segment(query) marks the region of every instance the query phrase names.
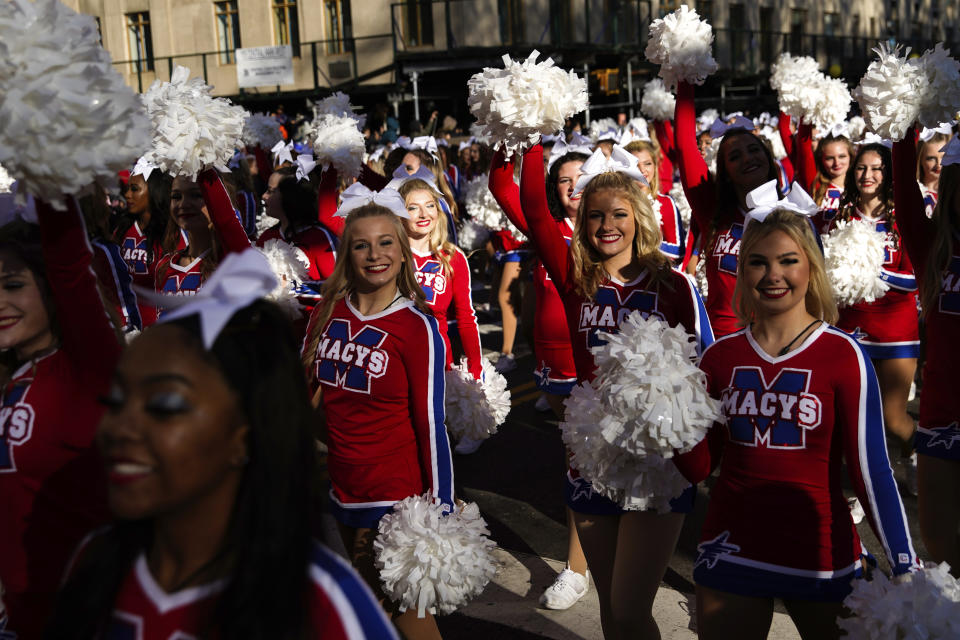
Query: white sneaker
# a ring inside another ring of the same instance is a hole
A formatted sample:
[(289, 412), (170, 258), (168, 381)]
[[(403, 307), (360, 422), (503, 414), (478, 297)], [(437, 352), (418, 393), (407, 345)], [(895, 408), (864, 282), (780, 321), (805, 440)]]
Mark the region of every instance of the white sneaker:
[(903, 459), (902, 463), (905, 465), (905, 488), (912, 496), (918, 496), (917, 466), (917, 454), (913, 453), (909, 458)]
[(539, 603), (545, 608), (553, 610), (564, 610), (569, 608), (577, 602), (587, 593), (589, 586), (589, 570), (585, 576), (565, 568), (545, 591), (540, 598)]
[(859, 500), (856, 497), (848, 499), (848, 507), (854, 524), (859, 524), (865, 519), (865, 513)]
[(502, 374), (509, 372), (517, 368), (516, 362), (514, 356), (511, 354), (501, 354), (494, 366), (496, 371)]
[(535, 409), (540, 412), (549, 412), (553, 410), (547, 398), (547, 394), (541, 394), (535, 404)]
[(468, 455), (477, 451), (484, 440), (475, 440), (468, 437), (462, 437), (454, 449), (454, 453), (462, 455)]

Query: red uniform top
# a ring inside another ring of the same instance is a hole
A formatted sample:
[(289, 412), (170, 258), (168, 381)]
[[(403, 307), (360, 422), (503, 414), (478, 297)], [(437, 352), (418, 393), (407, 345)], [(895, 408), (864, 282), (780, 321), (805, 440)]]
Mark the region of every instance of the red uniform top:
[[(398, 500), (428, 491), (446, 504), (452, 505), (453, 491), (452, 460), (444, 422), (445, 345), (435, 316), (420, 311), (411, 300), (398, 301), (382, 312), (365, 317), (345, 298), (337, 302), (318, 343), (310, 378), (314, 386), (321, 385), (327, 421), (329, 453), (328, 461), (333, 505), (345, 510), (375, 509), (385, 512)], [(312, 335), (315, 311), (306, 335)]]
[[(956, 425), (960, 419), (960, 395), (957, 391), (956, 378), (956, 366), (960, 359), (960, 341), (956, 340), (960, 332), (960, 236), (955, 228), (952, 245), (953, 252), (947, 264), (941, 266), (940, 289), (934, 303), (924, 311), (924, 324), (926, 335), (925, 361), (923, 368), (923, 385), (920, 401), (919, 428), (928, 430), (953, 425), (953, 434), (960, 440)], [(901, 141), (893, 144), (893, 157), (896, 215), (903, 245), (910, 258), (920, 282), (924, 282), (937, 232), (934, 222), (925, 216), (922, 195), (913, 175), (916, 165), (916, 150), (912, 136), (908, 135)], [(945, 449), (952, 448), (953, 440), (942, 440)]]
[[(809, 194), (813, 194), (818, 172), (812, 148), (812, 125), (802, 123), (798, 129), (796, 150), (797, 162), (797, 180)], [(813, 220), (816, 231), (821, 234), (827, 233), (832, 227), (837, 214), (840, 209), (843, 192), (843, 186), (831, 182), (818, 204), (819, 210)]]
[(748, 328), (719, 340), (704, 353), (699, 367), (706, 372), (709, 394), (721, 401), (726, 424), (715, 423), (705, 440), (688, 453), (673, 458), (686, 479), (695, 483), (706, 479), (719, 463), (721, 468), (701, 534), (700, 560), (712, 566), (717, 560), (793, 576), (832, 578), (850, 574), (859, 567), (862, 547), (841, 487), (842, 464), (845, 459), (852, 484), (896, 574), (918, 567), (901, 501), (887, 457), (879, 386), (870, 359), (856, 341), (836, 328), (821, 324), (799, 348), (781, 357), (772, 357), (758, 346)]
[(709, 174), (708, 168), (699, 151), (696, 139), (696, 120), (693, 86), (682, 81), (678, 87), (676, 102), (676, 147), (682, 185), (696, 223), (702, 235), (711, 238), (710, 246), (701, 249), (700, 260), (706, 260), (705, 270), (709, 291), (706, 306), (713, 331), (719, 336), (726, 335), (740, 329), (740, 323), (732, 309), (732, 298), (736, 280), (736, 272), (745, 214), (738, 209), (731, 217), (732, 221), (714, 230), (714, 219), (719, 213), (715, 185)]
[[(114, 610), (102, 636), (112, 640), (183, 640), (202, 637), (209, 616), (214, 615), (218, 596), (225, 587), (225, 581), (189, 588), (170, 594), (164, 592), (151, 575), (145, 556), (141, 554), (134, 563), (123, 582), (117, 597)], [(344, 560), (315, 541), (307, 571), (310, 578), (307, 597), (309, 637), (327, 640), (393, 640), (398, 637), (370, 590)]]
[[(251, 246), (245, 231), (237, 216), (227, 192), (216, 171), (209, 169), (200, 174), (197, 181), (201, 188), (210, 219), (224, 249), (224, 254), (232, 252), (241, 252)], [(203, 256), (197, 258), (185, 266), (179, 265), (179, 260), (185, 249), (179, 249), (172, 254), (164, 255), (157, 264), (155, 279), (155, 289), (167, 294), (180, 295), (195, 295), (203, 281)]]
[(265, 231), (256, 241), (256, 247), (263, 247), (268, 240), (279, 240), (292, 244), (304, 252), (309, 261), (308, 274), (309, 279), (316, 282), (323, 282), (332, 274), (336, 261), (336, 237), (329, 231), (317, 223), (297, 230), (288, 230), (285, 234), (281, 229), (279, 224)]
[(922, 196), (924, 204), (924, 211), (927, 218), (932, 218), (933, 212), (936, 206), (938, 199), (938, 192), (929, 188), (922, 184), (918, 183)]
[[(156, 285), (156, 272), (158, 264), (164, 255), (161, 243), (157, 243), (150, 252), (147, 238), (140, 228), (139, 223), (135, 221), (126, 231), (120, 242), (121, 255), (134, 285), (148, 289), (154, 289)], [(143, 328), (150, 326), (156, 322), (158, 315), (156, 307), (138, 298), (137, 303)], [(181, 231), (176, 251), (183, 251), (187, 246), (186, 235)]]
[(37, 204), (47, 276), (57, 311), (60, 340), (59, 348), (16, 371), (3, 391), (0, 424), (0, 579), (3, 584), (11, 628), (22, 639), (38, 638), (71, 553), (86, 533), (106, 520), (106, 496), (102, 467), (92, 441), (103, 410), (96, 399), (106, 391), (122, 348), (103, 308), (91, 267), (91, 251), (76, 203), (70, 198), (68, 213), (55, 212), (38, 200)]
[(479, 380), (482, 374), (482, 353), (477, 322), (472, 300), (470, 268), (465, 254), (457, 247), (450, 259), (450, 275), (444, 274), (441, 261), (431, 254), (422, 255), (415, 251), (413, 253), (416, 269), (415, 276), (423, 291), (431, 311), (438, 321), (438, 325), (446, 348), (446, 363), (449, 367), (454, 361), (448, 333), (447, 320), (451, 308), (455, 319), (470, 371)]
[(655, 130), (660, 147), (661, 153), (658, 175), (660, 184), (660, 194), (668, 194), (673, 185), (673, 176), (674, 172), (673, 167), (676, 155), (675, 148), (675, 140), (673, 128), (670, 121), (655, 120), (654, 123)]

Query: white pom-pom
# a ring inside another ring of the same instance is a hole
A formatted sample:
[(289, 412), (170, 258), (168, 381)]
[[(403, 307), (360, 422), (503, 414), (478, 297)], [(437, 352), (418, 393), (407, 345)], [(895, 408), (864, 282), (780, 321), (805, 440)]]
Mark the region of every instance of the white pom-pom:
[(190, 70), (179, 65), (174, 71), (169, 82), (155, 81), (142, 97), (154, 126), (153, 148), (144, 158), (172, 176), (187, 176), (192, 178), (205, 169), (212, 167), (224, 172), (237, 147), (243, 146), (242, 136), (246, 113), (244, 109), (223, 98), (214, 98), (211, 94), (212, 89), (199, 78), (189, 79)]
[(486, 128), (476, 121), (470, 125), (469, 129), (470, 135), (474, 142), (478, 143), (485, 146), (492, 146), (494, 142), (487, 134)]
[(566, 404), (565, 422), (561, 424), (563, 438), (573, 454), (572, 463), (596, 490), (629, 509), (654, 508), (661, 511), (669, 510), (669, 502), (688, 486), (669, 460), (675, 450), (687, 451), (703, 439), (715, 421), (722, 419), (720, 403), (707, 394), (705, 374), (695, 366), (696, 348), (692, 338), (682, 327), (671, 327), (656, 317), (633, 312), (620, 323), (619, 333), (602, 335), (606, 343), (592, 349), (598, 374), (594, 381), (575, 388)]
[(885, 258), (886, 234), (876, 231), (874, 223), (860, 220), (840, 220), (835, 228), (822, 238), (827, 276), (832, 285), (838, 305), (847, 306), (862, 302), (871, 302), (882, 297), (889, 288), (887, 283), (881, 279), (880, 274)]
[(900, 56), (900, 46), (891, 51), (885, 42), (875, 50), (878, 58), (872, 61), (853, 94), (858, 103), (869, 130), (884, 138), (896, 141), (903, 138), (908, 128), (914, 124), (919, 116), (923, 99), (929, 90), (929, 81), (920, 64), (915, 60), (908, 60), (909, 48)]
[(268, 230), (276, 226), (280, 221), (277, 219), (267, 215), (264, 212), (258, 215), (256, 222), (256, 233), (258, 237)]
[(305, 128), (305, 137), (314, 149), (314, 161), (326, 169), (332, 165), (342, 177), (355, 177), (360, 174), (365, 150), (365, 141), (354, 117), (346, 115), (322, 114)]
[(15, 182), (14, 178), (8, 174), (2, 165), (0, 165), (0, 193), (10, 193), (14, 182)]
[(495, 369), (486, 358), (482, 359), (483, 380), (476, 380), (470, 372), (465, 357), (458, 365), (446, 373), (445, 399), (446, 425), (457, 440), (464, 437), (477, 441), (483, 440), (497, 432), (497, 428), (504, 423), (511, 408), (511, 395), (509, 391), (506, 378)]
[(690, 229), (690, 223), (692, 211), (680, 181), (675, 181), (670, 189), (669, 194), (677, 205), (685, 230)]
[(654, 120), (659, 120), (663, 121), (670, 120), (674, 117), (675, 107), (675, 96), (667, 90), (662, 80), (656, 79), (645, 83), (641, 104), (641, 110), (645, 115)]
[(308, 279), (309, 259), (303, 251), (295, 246), (279, 239), (266, 240), (263, 246), (257, 248), (266, 258), (278, 280), (278, 286), (266, 297), (277, 304), (292, 318), (299, 318), (302, 314), (302, 310), (294, 292), (296, 287)]
[(476, 504), (470, 503), (462, 504), (447, 516), (443, 508), (426, 495), (409, 497), (395, 505), (393, 510), (380, 520), (377, 537), (374, 542), (376, 561), (385, 595), (403, 611), (414, 608), (422, 618), (427, 613), (450, 613), (481, 593), (497, 570), (491, 553), (496, 544), (488, 538), (489, 532)]
[(8, 0), (0, 3), (0, 161), (11, 175), (21, 182), (19, 193), (36, 195), (59, 209), (64, 195), (75, 194), (96, 181), (106, 186), (115, 184), (117, 172), (128, 168), (150, 145), (150, 123), (137, 95), (124, 82), (111, 63), (110, 55), (100, 46), (97, 25), (92, 16), (80, 15), (55, 0)]
[(342, 92), (338, 91), (319, 101), (313, 105), (314, 119), (318, 119), (321, 115), (333, 115), (343, 117), (350, 117), (356, 121), (358, 129), (362, 129), (366, 120), (366, 116), (355, 112), (353, 107), (350, 103), (348, 96)]
[(935, 128), (942, 122), (951, 122), (955, 117), (960, 101), (960, 63), (949, 55), (950, 51), (943, 48), (942, 43), (937, 43), (934, 49), (928, 50), (921, 57), (920, 62), (928, 81), (927, 90), (918, 116), (921, 124), (926, 127)]
[(492, 231), (514, 228), (500, 207), (488, 186), (488, 176), (484, 174), (469, 180), (464, 187), (464, 204), (467, 213), (473, 221)]
[(269, 151), (275, 145), (283, 139), (279, 122), (271, 116), (265, 113), (256, 113), (248, 116), (245, 120), (242, 138), (245, 145), (249, 147), (258, 146)]
[(778, 160), (780, 160), (787, 156), (787, 154), (778, 130), (775, 129), (769, 126), (765, 126), (760, 130), (760, 134), (764, 136), (765, 139), (769, 141), (774, 157)]
[(866, 122), (861, 116), (853, 116), (848, 122), (848, 131), (850, 138), (850, 140), (855, 142), (860, 140), (863, 136), (866, 129)]
[(811, 104), (807, 105), (802, 116), (803, 120), (812, 124), (819, 129), (828, 129), (835, 125), (845, 121), (850, 108), (850, 104), (852, 100), (850, 92), (845, 82), (839, 78), (832, 78), (820, 73), (814, 86), (817, 95)]
[(816, 60), (808, 56), (793, 56), (788, 53), (782, 53), (771, 67), (770, 86), (779, 93), (785, 90), (793, 92), (792, 86), (819, 73), (818, 64)]
[(814, 59), (806, 56), (795, 57), (785, 52), (771, 68), (770, 85), (778, 92), (778, 102), (781, 110), (794, 118), (798, 118), (821, 129), (827, 129), (845, 120), (851, 100), (850, 92), (843, 80), (828, 77), (820, 72)]
[(475, 251), (483, 247), (489, 238), (490, 234), (490, 230), (482, 224), (472, 219), (464, 218), (457, 235), (458, 244), (463, 250), (468, 252)]
[(505, 69), (487, 68), (471, 77), (468, 83), (469, 94), (468, 103), (471, 113), (477, 118), (481, 135), (493, 141), (496, 148), (503, 149), (508, 157), (520, 150), (536, 143), (541, 135), (555, 134), (563, 128), (567, 118), (585, 109), (587, 104), (586, 82), (571, 71), (565, 71), (555, 66), (551, 58), (537, 64), (538, 51), (534, 51), (522, 62), (511, 59), (507, 54), (503, 58)]
[(706, 78), (717, 70), (718, 66), (712, 55), (711, 50), (714, 36), (710, 24), (705, 21), (701, 21), (696, 11), (684, 5), (663, 18), (650, 23), (648, 41), (645, 53), (648, 60), (661, 65), (659, 74), (668, 89), (675, 90), (679, 81), (683, 81), (698, 85), (702, 85)]
[(948, 563), (941, 564), (903, 575), (890, 580), (882, 573), (875, 570), (873, 580), (860, 579), (852, 581), (853, 590), (842, 603), (854, 614), (850, 617), (838, 618), (837, 625), (846, 633), (845, 637), (854, 640), (922, 639), (933, 640), (949, 640), (960, 638), (960, 582), (950, 574)]
[(608, 117), (606, 118), (600, 118), (592, 120), (588, 128), (588, 137), (595, 143), (601, 135), (609, 132), (612, 130), (618, 132), (619, 128), (615, 120)]

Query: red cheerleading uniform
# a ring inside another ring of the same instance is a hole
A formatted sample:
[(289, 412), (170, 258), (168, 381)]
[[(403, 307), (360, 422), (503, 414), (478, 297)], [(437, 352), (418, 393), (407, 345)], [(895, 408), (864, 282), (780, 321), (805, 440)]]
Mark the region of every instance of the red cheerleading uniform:
[[(941, 266), (940, 287), (934, 303), (924, 310), (924, 326), (926, 343), (919, 411), (919, 421), (915, 441), (918, 453), (954, 460), (960, 460), (960, 398), (956, 388), (956, 364), (960, 359), (960, 344), (956, 338), (960, 333), (960, 234), (954, 228), (952, 242), (952, 254), (946, 264)], [(908, 134), (903, 140), (893, 144), (894, 191), (897, 221), (902, 243), (914, 266), (919, 281), (923, 283), (930, 265), (930, 251), (935, 245), (937, 230), (935, 223), (925, 215), (923, 197), (913, 175), (916, 165), (916, 146), (912, 144), (913, 136)]]
[(432, 254), (422, 255), (415, 251), (413, 253), (416, 269), (415, 276), (423, 291), (431, 311), (438, 321), (438, 326), (444, 341), (446, 352), (446, 363), (449, 368), (453, 363), (453, 356), (448, 331), (447, 315), (452, 308), (470, 372), (476, 379), (480, 379), (482, 374), (482, 352), (478, 327), (472, 300), (470, 268), (465, 255), (459, 248), (455, 248), (454, 254), (450, 258), (450, 275), (444, 274), (442, 262)]
[[(384, 311), (368, 316), (361, 315), (346, 298), (336, 302), (331, 316), (321, 334), (310, 375), (313, 387), (322, 386), (322, 402), (327, 416), (331, 510), (336, 519), (347, 526), (375, 528), (378, 520), (399, 500), (428, 491), (444, 504), (453, 505), (453, 474), (452, 459), (444, 421), (444, 383), (446, 351), (436, 317), (420, 311), (410, 299), (397, 302)], [(314, 310), (306, 335), (311, 336), (318, 311)]]
[(668, 256), (674, 266), (679, 266), (686, 254), (686, 248), (687, 234), (683, 226), (678, 207), (672, 197), (668, 195), (658, 194), (656, 203), (652, 203), (658, 218), (662, 237), (661, 252)]
[(933, 212), (936, 206), (938, 199), (938, 195), (937, 191), (930, 189), (923, 185), (918, 183), (921, 192), (924, 205), (924, 212), (927, 218), (932, 218)]
[(76, 201), (70, 198), (67, 213), (52, 211), (47, 204), (37, 200), (44, 261), (58, 316), (60, 347), (20, 368), (3, 389), (0, 414), (0, 581), (4, 588), (10, 630), (23, 640), (41, 637), (42, 630), (71, 553), (85, 534), (108, 519), (102, 466), (94, 446), (94, 435), (103, 410), (96, 399), (107, 391), (121, 348), (102, 304), (91, 265), (91, 251)]
[[(156, 274), (157, 266), (164, 254), (160, 243), (156, 243), (150, 252), (147, 237), (142, 231), (138, 222), (134, 221), (126, 231), (119, 243), (122, 257), (125, 263), (133, 285), (150, 290), (156, 288)], [(156, 322), (158, 315), (157, 308), (141, 299), (136, 300), (143, 329), (150, 326)], [(183, 251), (187, 246), (186, 234), (181, 231), (176, 251)]]
[[(797, 135), (797, 180), (809, 194), (813, 194), (817, 175), (817, 168), (812, 148), (812, 125), (806, 124), (800, 124)], [(830, 230), (840, 209), (843, 192), (843, 186), (831, 182), (828, 186), (818, 205), (819, 211), (812, 219), (815, 230), (820, 234), (825, 234)]]
[(323, 282), (332, 274), (336, 261), (336, 248), (337, 244), (335, 236), (325, 228), (318, 224), (314, 224), (301, 229), (282, 231), (279, 224), (265, 231), (256, 241), (256, 247), (263, 247), (268, 240), (279, 240), (293, 245), (302, 250), (309, 260), (308, 277), (313, 282)]
[[(916, 291), (917, 287), (912, 265), (900, 242), (893, 246), (895, 237), (898, 233), (896, 222), (890, 223), (882, 219), (875, 219), (876, 231), (886, 234), (889, 245), (886, 250), (886, 258), (879, 275), (891, 287), (881, 298), (870, 303), (864, 302), (841, 308), (837, 326), (851, 334), (862, 344), (872, 359), (917, 358), (919, 351), (919, 334)], [(860, 220), (874, 220), (864, 217), (858, 209), (851, 217)]]
[[(197, 638), (209, 630), (204, 626), (216, 610), (217, 598), (227, 584), (224, 580), (168, 594), (156, 583), (149, 570), (145, 555), (140, 554), (122, 582), (113, 611), (101, 637), (113, 640), (164, 640)], [(370, 590), (347, 563), (321, 544), (314, 541), (307, 573), (310, 579), (305, 604), (308, 608), (309, 637), (336, 640), (396, 640), (398, 636)]]
[(695, 582), (708, 587), (749, 596), (839, 601), (850, 592), (850, 581), (860, 574), (863, 549), (841, 488), (841, 466), (845, 459), (852, 485), (896, 575), (919, 567), (887, 454), (879, 386), (869, 357), (855, 340), (836, 328), (821, 324), (797, 350), (775, 358), (758, 346), (748, 328), (719, 340), (704, 352), (700, 366), (706, 373), (710, 395), (721, 401), (725, 423), (715, 423), (705, 440), (688, 453), (674, 457), (676, 465), (690, 482), (701, 482), (720, 464), (720, 474), (711, 496), (694, 570)]
[(654, 126), (660, 148), (661, 154), (658, 174), (661, 194), (668, 194), (672, 188), (674, 175), (673, 166), (676, 153), (675, 150), (675, 140), (673, 128), (670, 121), (654, 120)]
[(138, 298), (132, 288), (132, 280), (122, 256), (120, 247), (112, 242), (92, 238), (90, 242), (93, 253), (91, 266), (97, 278), (105, 303), (112, 307), (120, 324), (119, 329), (124, 332), (143, 329)]

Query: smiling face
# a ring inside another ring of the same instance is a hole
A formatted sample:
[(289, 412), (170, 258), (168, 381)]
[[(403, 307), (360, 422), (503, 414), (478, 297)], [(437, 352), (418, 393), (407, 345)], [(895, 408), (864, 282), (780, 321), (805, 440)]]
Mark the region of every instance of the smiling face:
[(419, 240), (429, 236), (436, 226), (439, 214), (439, 209), (435, 195), (431, 192), (426, 190), (414, 190), (407, 194), (405, 200), (407, 212), (411, 216), (411, 220), (402, 220), (409, 237), (414, 240)]
[(922, 182), (925, 184), (935, 184), (939, 179), (942, 167), (941, 163), (944, 153), (940, 150), (944, 145), (943, 141), (935, 143), (926, 143), (922, 145), (919, 156), (922, 170)]
[(142, 175), (135, 175), (130, 177), (124, 196), (127, 202), (127, 209), (130, 214), (138, 216), (148, 211), (149, 207), (149, 193), (146, 182)]
[(356, 291), (369, 295), (387, 287), (395, 287), (404, 260), (399, 239), (396, 234), (396, 228), (387, 214), (363, 217), (352, 223), (350, 242), (348, 247)]
[(600, 255), (602, 260), (606, 260), (620, 255), (626, 252), (632, 252), (634, 238), (636, 234), (636, 224), (631, 204), (620, 191), (610, 189), (601, 189), (590, 194), (584, 208), (586, 236), (591, 245)]
[(822, 164), (827, 176), (836, 184), (842, 184), (844, 176), (849, 168), (851, 160), (848, 145), (844, 142), (839, 140), (825, 143), (822, 148)]
[(810, 267), (808, 258), (802, 248), (786, 233), (780, 230), (774, 230), (754, 244), (747, 256), (743, 268), (744, 284), (758, 317), (769, 317), (794, 310), (797, 305), (804, 305), (810, 281)]
[(54, 345), (54, 338), (48, 312), (44, 303), (44, 296), (36, 276), (23, 260), (11, 251), (0, 251), (0, 350), (13, 349), (19, 361), (23, 362), (39, 352)]
[(575, 219), (578, 212), (582, 194), (572, 195), (583, 164), (582, 160), (571, 160), (560, 166), (557, 175), (557, 192), (559, 200), (567, 218)]
[(867, 151), (861, 154), (854, 168), (857, 187), (862, 198), (868, 199), (877, 195), (883, 182), (883, 163), (880, 154), (873, 151)]
[(762, 142), (750, 132), (725, 136), (721, 143), (718, 156), (722, 158), (726, 173), (732, 183), (743, 192), (748, 192), (768, 181), (770, 172), (769, 161)]
[(183, 328), (170, 324), (151, 327), (125, 350), (118, 365), (110, 392), (101, 401), (107, 406), (96, 437), (107, 470), (109, 504), (115, 515), (122, 519), (140, 519), (229, 510), (234, 502), (247, 453), (246, 442), (247, 429), (236, 395), (228, 386), (221, 372), (201, 351), (198, 344)]
[(178, 226), (189, 233), (204, 231), (209, 228), (209, 217), (206, 208), (201, 187), (195, 182), (185, 177), (178, 177), (173, 180), (170, 198), (171, 215)]
[[(640, 150), (632, 152), (638, 159), (638, 167), (648, 184), (653, 184), (657, 168), (653, 158), (649, 151), (645, 150)], [(641, 184), (641, 188), (645, 189), (649, 189), (649, 187)]]

